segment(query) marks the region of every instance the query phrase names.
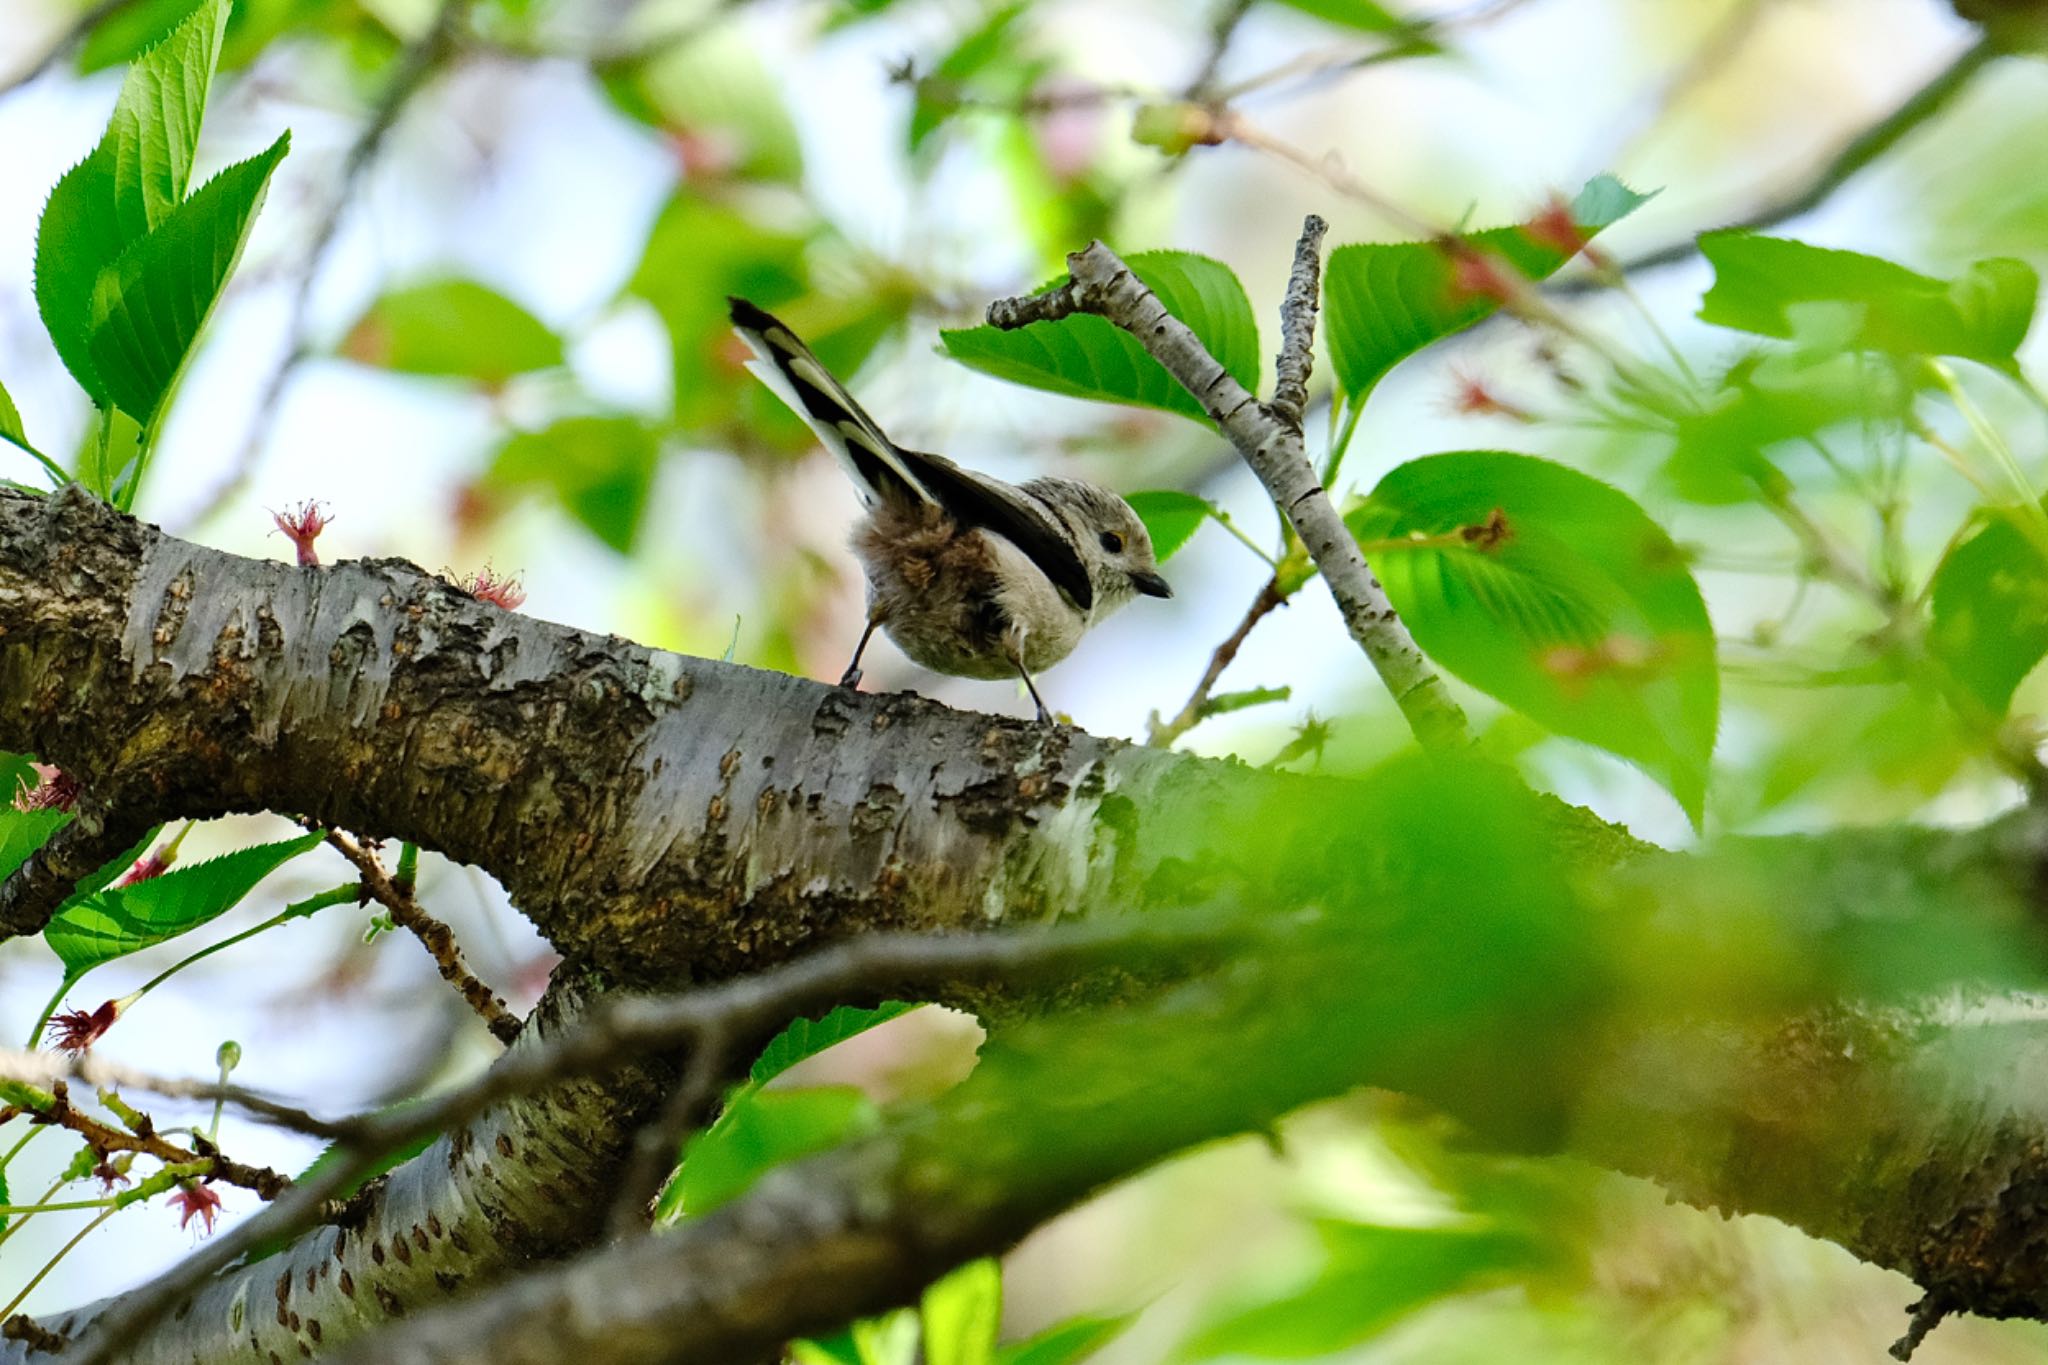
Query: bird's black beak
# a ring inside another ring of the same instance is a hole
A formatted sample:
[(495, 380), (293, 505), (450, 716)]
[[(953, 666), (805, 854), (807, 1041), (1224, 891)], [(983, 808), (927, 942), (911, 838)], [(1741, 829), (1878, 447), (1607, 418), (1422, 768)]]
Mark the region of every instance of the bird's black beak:
[(1171, 598), (1173, 594), (1171, 587), (1163, 577), (1156, 572), (1146, 571), (1137, 571), (1130, 574), (1132, 584), (1139, 593), (1159, 598)]

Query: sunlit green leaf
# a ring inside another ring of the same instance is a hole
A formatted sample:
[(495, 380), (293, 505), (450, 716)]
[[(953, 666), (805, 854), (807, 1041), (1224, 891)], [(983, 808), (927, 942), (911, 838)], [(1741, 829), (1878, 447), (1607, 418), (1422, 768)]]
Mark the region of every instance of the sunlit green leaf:
[(1788, 356), (1753, 353), (1735, 363), (1705, 405), (1673, 411), (1677, 439), (1664, 470), (1676, 491), (1693, 502), (1723, 505), (1755, 499), (1760, 488), (1779, 481), (1777, 458), (1784, 453), (1773, 449), (1794, 442), (1803, 444), (1840, 424), (1898, 419), (1911, 396), (1895, 368), (1862, 355), (1843, 354), (1819, 363), (1793, 364)]
[(689, 177), (796, 183), (803, 174), (802, 145), (781, 95), (781, 87), (764, 62), (756, 39), (741, 26), (720, 26), (687, 42), (665, 45), (642, 60), (602, 69), (606, 90), (626, 112), (660, 128), (670, 137)]
[(485, 476), (485, 486), (510, 491), (544, 490), (553, 494), (572, 515), (607, 545), (623, 554), (630, 551), (640, 530), (659, 452), (657, 433), (642, 419), (622, 416), (577, 416), (562, 419), (539, 431), (515, 433), (499, 448)]
[(58, 810), (22, 811), (15, 808), (12, 801), (20, 791), (37, 787), (39, 779), (26, 756), (0, 752), (0, 879), (4, 879), (23, 863), (59, 829), (73, 818), (68, 812)]
[(27, 438), (22, 420), (17, 407), (4, 386), (0, 384), (0, 438), (25, 449), (33, 449)]
[(1368, 32), (1397, 32), (1412, 26), (1411, 22), (1390, 12), (1374, 0), (1282, 0), (1288, 6), (1333, 24)]
[[(1353, 404), (1360, 403), (1385, 374), (1407, 356), (1490, 315), (1498, 306), (1494, 300), (1458, 290), (1447, 250), (1426, 242), (1344, 245), (1331, 253), (1325, 273), (1325, 329), (1337, 384)], [(1495, 254), (1529, 279), (1543, 279), (1562, 267), (1573, 253), (1568, 238), (1590, 239), (1649, 200), (1613, 177), (1603, 175), (1589, 182), (1570, 205), (1569, 224), (1548, 225), (1548, 215), (1526, 223), (1467, 234), (1466, 243), (1478, 252)], [(1575, 234), (1557, 230), (1575, 226)]]
[(1320, 1226), (1328, 1258), (1320, 1275), (1294, 1293), (1226, 1317), (1197, 1333), (1180, 1349), (1179, 1358), (1192, 1361), (1243, 1355), (1263, 1359), (1300, 1359), (1332, 1355), (1373, 1338), (1405, 1316), (1450, 1295), (1494, 1283), (1531, 1264), (1532, 1251), (1525, 1235), (1484, 1227), (1401, 1227), (1328, 1222)]
[(1825, 347), (1849, 347), (1905, 355), (1954, 355), (2008, 370), (2030, 327), (2040, 282), (2032, 267), (2016, 259), (1996, 258), (1976, 262), (1954, 282), (1933, 278), (1879, 257), (1817, 247), (1798, 241), (1733, 230), (1703, 234), (1699, 240), (1701, 252), (1715, 269), (1715, 283), (1702, 300), (1699, 316), (1710, 323), (1782, 339), (1804, 336)]
[(691, 1140), (685, 1149), (681, 1171), (657, 1206), (658, 1217), (681, 1211), (694, 1217), (736, 1199), (773, 1167), (874, 1131), (880, 1124), (879, 1110), (860, 1089), (848, 1086), (824, 1086), (793, 1090), (764, 1090), (750, 1085), (737, 1090), (716, 1122)]
[(1207, 518), (1215, 514), (1216, 508), (1205, 499), (1177, 490), (1148, 490), (1129, 494), (1127, 501), (1146, 526), (1158, 561), (1164, 563), (1188, 541)]
[(226, 168), (174, 210), (164, 222), (123, 253), (95, 282), (90, 348), (94, 368), (113, 403), (148, 427), (173, 389), (218, 298), (241, 253), (271, 175), (290, 145), (287, 132), (262, 154)]
[(102, 144), (112, 150), (114, 209), (124, 239), (132, 240), (162, 225), (184, 198), (192, 170), (207, 96), (229, 14), (229, 0), (206, 0), (160, 42), (134, 63), (125, 79)]
[(798, 1365), (914, 1365), (919, 1339), (917, 1314), (907, 1308), (858, 1321), (845, 1331), (814, 1341), (802, 1340), (792, 1343), (792, 1355)]
[(2048, 563), (2038, 539), (2042, 534), (2039, 516), (2032, 518), (2035, 535), (2030, 536), (2020, 519), (2030, 514), (2021, 509), (1985, 509), (1976, 514), (1973, 529), (1954, 545), (1935, 572), (1931, 587), (1932, 647), (1957, 681), (1993, 715), (2004, 715), (2021, 680), (2048, 654)]
[[(1053, 322), (1039, 322), (1008, 332), (989, 326), (941, 332), (943, 346), (954, 359), (1002, 379), (1065, 395), (1164, 409), (1208, 423), (1203, 407), (1127, 332), (1098, 316), (1078, 314)], [(1246, 389), (1257, 389), (1261, 355), (1256, 318), (1246, 293), (1232, 271), (1220, 262), (1190, 252), (1143, 252), (1125, 258), (1135, 274), (1156, 293), (1163, 305), (1202, 340), (1211, 355)]]
[(997, 1365), (1071, 1365), (1092, 1355), (1130, 1325), (1132, 1316), (1113, 1317), (1078, 1317), (1056, 1325), (1026, 1339), (1001, 1347), (996, 1354)]
[(350, 330), (340, 348), (344, 355), (363, 363), (412, 374), (467, 377), (490, 386), (516, 375), (563, 364), (563, 343), (546, 325), (514, 301), (480, 283), (461, 278), (415, 283), (386, 293), (376, 300)]
[(1007, 74), (1006, 91), (983, 88), (972, 92), (993, 99), (1006, 92), (1021, 94), (1031, 72), (1018, 64), (1014, 27), (1031, 7), (1025, 0), (1017, 0), (992, 11), (982, 24), (971, 30), (933, 66), (925, 80), (920, 83), (908, 127), (910, 151), (917, 153), (952, 112), (971, 81), (990, 86), (992, 74)]
[(990, 1257), (964, 1264), (928, 1287), (921, 1299), (922, 1346), (925, 1365), (992, 1365), (1002, 1314), (1003, 1291), (1000, 1264)]
[(169, 221), (188, 184), (200, 123), (228, 9), (227, 0), (206, 0), (128, 71), (107, 129), (93, 152), (58, 181), (39, 223), (36, 250), (36, 297), (43, 322), (68, 369), (97, 404), (106, 404), (111, 394), (93, 352), (97, 325), (106, 314), (101, 304), (101, 276), (149, 231)]
[(82, 434), (73, 467), (78, 482), (105, 500), (115, 501), (116, 491), (132, 480), (139, 455), (142, 430), (137, 420), (121, 409), (105, 408), (96, 413)]
[(1456, 676), (1561, 733), (1597, 745), (1639, 764), (1672, 791), (1694, 821), (1699, 821), (1718, 718), (1718, 679), (1712, 630), (1698, 589), (1671, 539), (1622, 492), (1559, 464), (1504, 452), (1459, 452), (1418, 459), (1391, 472), (1348, 520), (1357, 536), (1375, 545), (1370, 560), (1425, 653)]
[(235, 906), (270, 872), (321, 843), (322, 835), (313, 832), (298, 838), (250, 847), (195, 864), (175, 868), (156, 877), (125, 887), (109, 887), (69, 899), (46, 927), (43, 935), (73, 978), (92, 967), (179, 936), (206, 923)]
[(917, 1008), (914, 1002), (890, 1001), (872, 1008), (840, 1006), (818, 1019), (799, 1019), (792, 1022), (766, 1046), (750, 1070), (750, 1080), (756, 1084), (765, 1084), (793, 1066), (837, 1044)]

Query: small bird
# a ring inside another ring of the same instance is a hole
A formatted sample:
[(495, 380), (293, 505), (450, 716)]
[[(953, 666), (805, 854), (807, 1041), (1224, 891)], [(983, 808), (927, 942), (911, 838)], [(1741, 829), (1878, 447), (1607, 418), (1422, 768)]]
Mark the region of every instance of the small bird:
[(793, 331), (764, 310), (736, 296), (729, 301), (733, 326), (756, 357), (747, 367), (805, 421), (853, 477), (866, 511), (850, 541), (868, 580), (867, 623), (840, 685), (858, 686), (861, 656), (877, 626), (912, 660), (939, 673), (979, 679), (1022, 678), (1043, 724), (1052, 719), (1032, 676), (1065, 658), (1088, 629), (1137, 596), (1171, 597), (1143, 522), (1124, 499), (1100, 486), (1071, 478), (1041, 477), (1016, 485), (962, 468), (947, 458), (896, 446)]

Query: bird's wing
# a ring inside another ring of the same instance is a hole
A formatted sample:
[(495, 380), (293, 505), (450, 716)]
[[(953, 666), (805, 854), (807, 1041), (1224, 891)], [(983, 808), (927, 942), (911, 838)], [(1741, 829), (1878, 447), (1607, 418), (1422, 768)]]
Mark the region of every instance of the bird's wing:
[(935, 501), (961, 523), (995, 532), (1013, 542), (1081, 611), (1092, 609), (1093, 593), (1088, 571), (1073, 543), (1053, 515), (1028, 494), (1012, 485), (973, 473), (940, 456), (899, 449), (898, 455), (932, 493)]
[(756, 357), (746, 366), (807, 423), (852, 475), (864, 502), (871, 506), (879, 499), (934, 503), (939, 501), (902, 460), (897, 448), (800, 338), (774, 316), (746, 300), (734, 297), (728, 299), (734, 329)]
[(766, 311), (743, 299), (729, 298), (733, 326), (756, 357), (747, 367), (801, 417), (848, 469), (868, 506), (882, 499), (938, 505), (964, 525), (988, 529), (1014, 542), (1082, 611), (1092, 608), (1092, 585), (1082, 559), (1056, 519), (1028, 495), (1010, 485), (977, 475), (940, 456), (898, 448), (794, 332)]

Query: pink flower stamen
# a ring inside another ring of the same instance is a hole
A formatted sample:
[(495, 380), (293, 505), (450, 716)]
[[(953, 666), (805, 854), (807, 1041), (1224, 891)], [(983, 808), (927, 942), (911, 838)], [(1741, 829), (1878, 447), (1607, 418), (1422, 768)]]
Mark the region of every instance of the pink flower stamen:
[(271, 512), (278, 531), (286, 535), (296, 547), (298, 565), (313, 566), (321, 563), (313, 544), (322, 531), (333, 519), (327, 512), (325, 504), (312, 500), (307, 500), (283, 512)]
[(520, 579), (516, 576), (500, 578), (489, 565), (474, 573), (464, 585), (464, 589), (477, 600), (493, 604), (507, 610), (515, 610), (523, 604), (527, 596)]
[(12, 803), (15, 810), (22, 812), (57, 810), (68, 812), (75, 810), (81, 791), (78, 781), (55, 766), (32, 761), (30, 765), (39, 780), (32, 788), (25, 781), (19, 784)]
[(210, 1235), (214, 1228), (214, 1220), (223, 1205), (220, 1197), (207, 1185), (189, 1181), (180, 1185), (171, 1195), (172, 1205), (181, 1211), (180, 1228), (186, 1228), (195, 1216), (201, 1219), (206, 1233)]

